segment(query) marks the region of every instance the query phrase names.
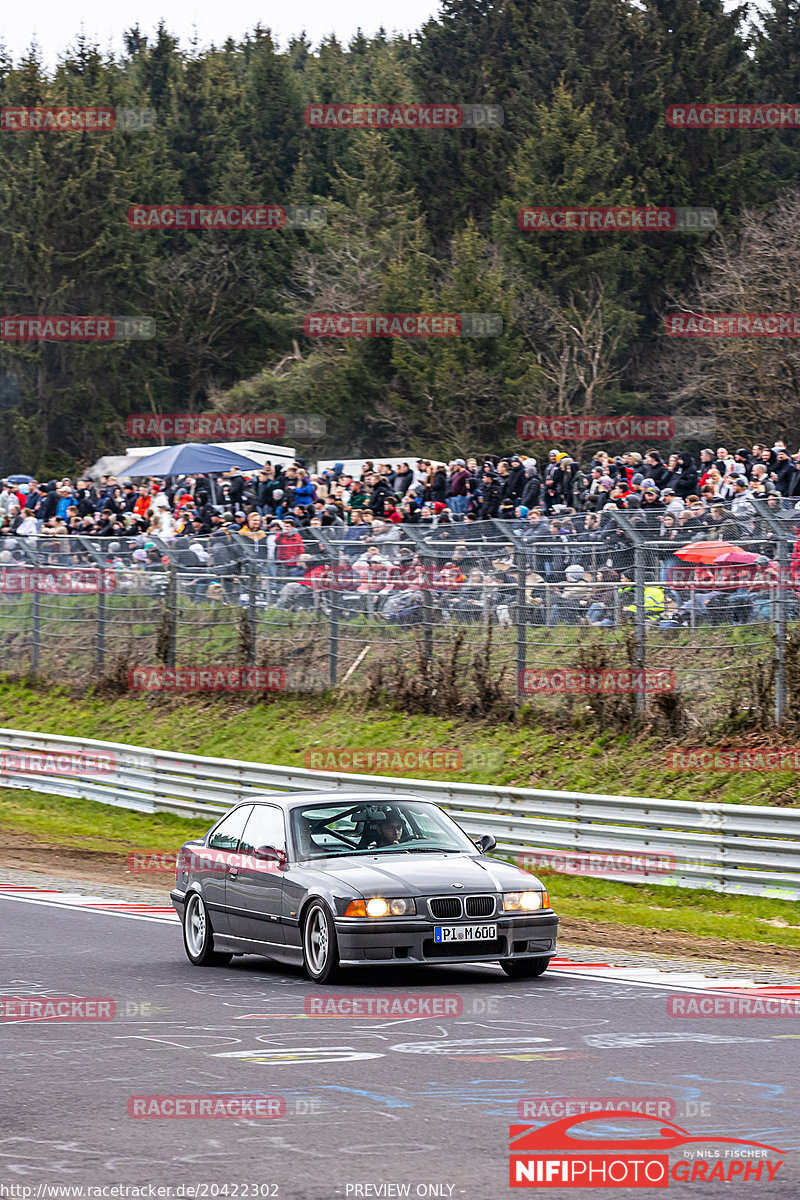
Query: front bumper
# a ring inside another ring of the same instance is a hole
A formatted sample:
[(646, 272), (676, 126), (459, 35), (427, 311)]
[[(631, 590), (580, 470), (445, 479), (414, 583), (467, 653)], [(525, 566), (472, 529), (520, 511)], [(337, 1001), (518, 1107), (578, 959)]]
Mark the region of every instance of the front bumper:
[[(497, 940), (488, 942), (477, 941), (436, 944), (434, 940), (434, 928), (447, 922), (416, 918), (392, 920), (336, 917), (335, 921), (341, 965), (361, 965), (377, 962), (385, 964), (392, 962), (418, 963), (475, 962), (521, 959), (550, 958), (555, 954), (558, 918), (551, 910), (539, 913), (506, 914), (491, 921), (479, 922), (497, 925)], [(466, 921), (451, 924), (470, 924)]]

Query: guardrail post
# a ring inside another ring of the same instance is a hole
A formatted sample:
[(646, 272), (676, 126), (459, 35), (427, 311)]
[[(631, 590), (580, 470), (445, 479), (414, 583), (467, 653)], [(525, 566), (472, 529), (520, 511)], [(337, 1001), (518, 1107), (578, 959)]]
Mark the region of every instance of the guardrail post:
[(330, 600), (329, 631), (329, 682), (331, 687), (336, 687), (338, 678), (339, 636), (339, 601), (337, 585), (338, 579), (335, 572), (332, 572), (332, 581), (329, 594)]
[(32, 593), (32, 633), (31, 656), (31, 674), (35, 676), (38, 674), (40, 662), (40, 648), (41, 634), (40, 611), (40, 596), (37, 590), (34, 589)]

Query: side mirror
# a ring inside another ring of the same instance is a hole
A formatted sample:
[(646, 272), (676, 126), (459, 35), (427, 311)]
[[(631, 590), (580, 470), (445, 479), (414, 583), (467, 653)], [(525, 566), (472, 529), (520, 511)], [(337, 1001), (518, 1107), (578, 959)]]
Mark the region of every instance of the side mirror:
[(254, 857), (259, 860), (277, 862), (278, 869), (283, 870), (287, 864), (287, 856), (284, 850), (269, 846), (265, 846), (254, 849)]
[(474, 840), (476, 844), (483, 854), (487, 853), (495, 847), (497, 843), (495, 837), (489, 834), (485, 834)]

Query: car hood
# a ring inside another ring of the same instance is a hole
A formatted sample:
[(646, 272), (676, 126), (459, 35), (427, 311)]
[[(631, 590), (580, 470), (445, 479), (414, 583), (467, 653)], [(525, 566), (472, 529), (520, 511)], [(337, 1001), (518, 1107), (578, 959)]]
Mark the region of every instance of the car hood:
[(309, 868), (335, 877), (367, 897), (374, 894), (403, 896), (412, 892), (425, 895), (453, 889), (453, 885), (460, 884), (458, 892), (492, 892), (529, 889), (542, 886), (535, 876), (509, 864), (490, 858), (465, 854), (410, 854), (399, 852), (360, 856), (347, 856), (311, 861), (306, 864)]

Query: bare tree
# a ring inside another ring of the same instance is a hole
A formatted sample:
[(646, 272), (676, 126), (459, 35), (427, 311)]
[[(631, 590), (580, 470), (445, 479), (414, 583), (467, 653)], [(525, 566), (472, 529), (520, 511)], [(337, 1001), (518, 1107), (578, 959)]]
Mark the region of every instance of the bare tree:
[[(789, 432), (800, 421), (800, 339), (784, 337), (726, 337), (669, 338), (656, 366), (652, 384), (660, 391), (670, 411), (685, 409), (714, 410), (717, 428), (721, 435), (754, 436), (767, 428)], [(671, 308), (682, 313), (794, 313), (800, 311), (800, 191), (789, 191), (767, 212), (744, 210), (736, 239), (717, 238), (702, 255), (703, 273), (690, 297), (671, 297)]]
[(568, 304), (561, 309), (541, 291), (518, 288), (515, 317), (527, 344), (533, 352), (541, 369), (540, 401), (547, 403), (554, 415), (584, 415), (597, 412), (604, 393), (621, 378), (624, 368), (619, 359), (620, 349), (631, 336), (635, 318), (607, 300), (602, 282), (594, 279), (584, 291), (570, 295)]

